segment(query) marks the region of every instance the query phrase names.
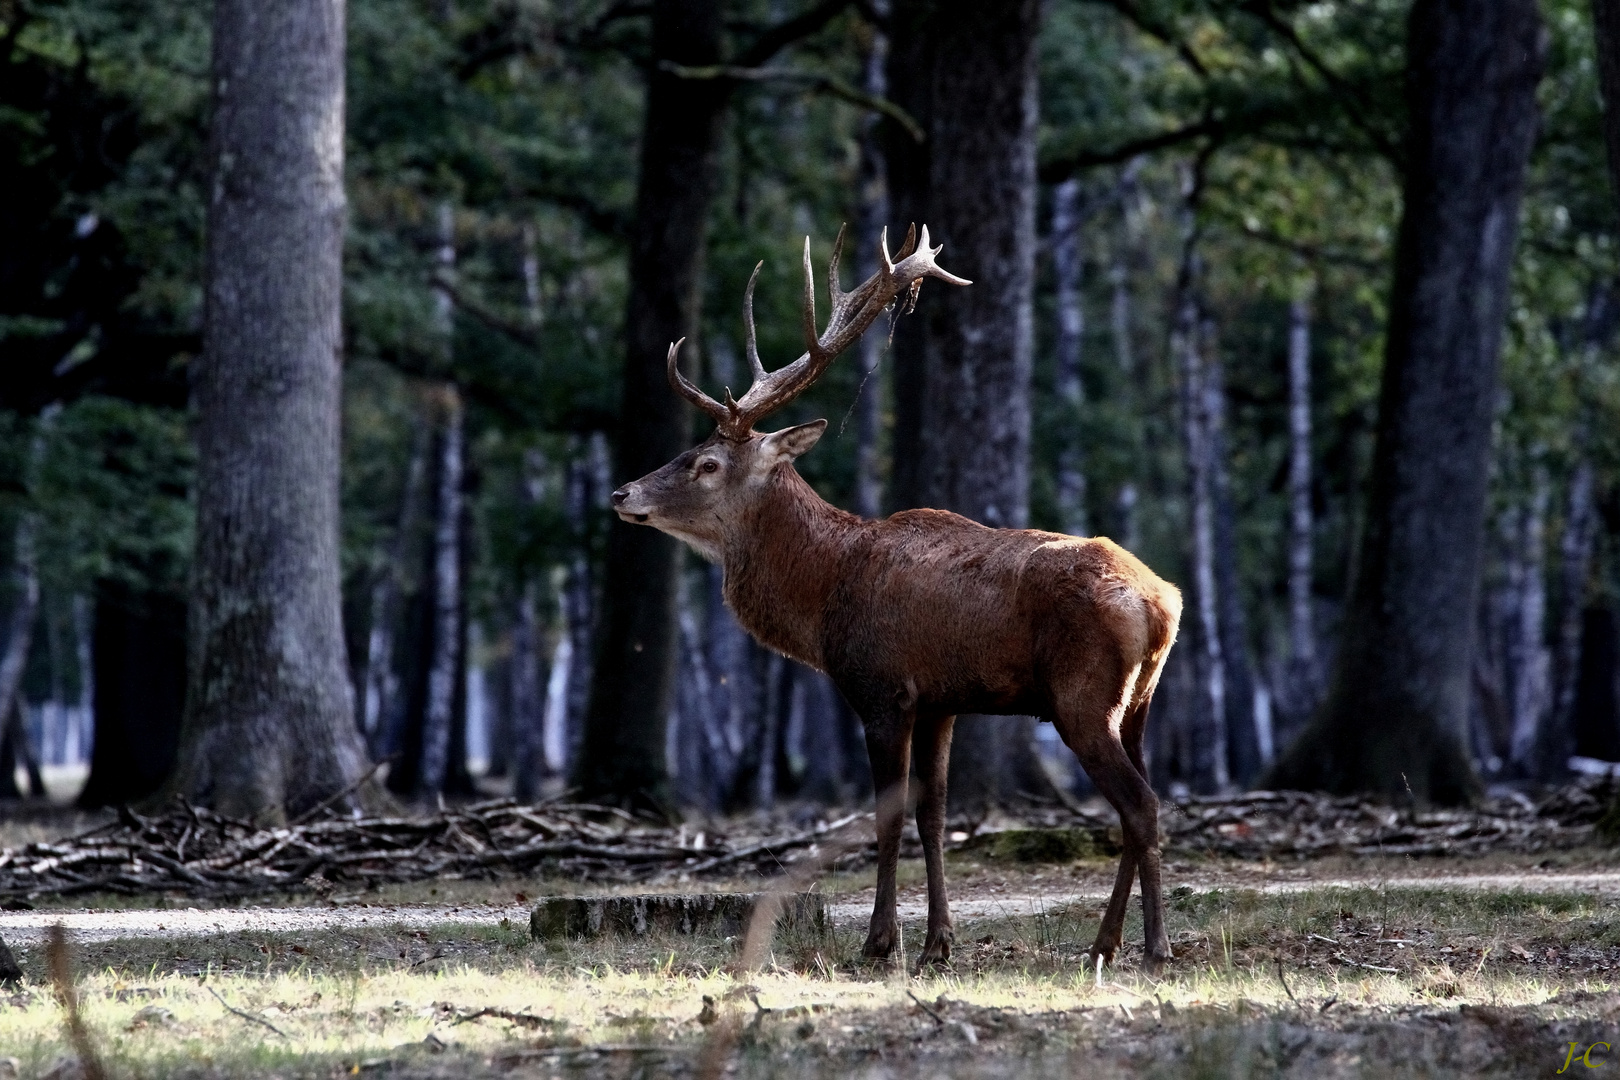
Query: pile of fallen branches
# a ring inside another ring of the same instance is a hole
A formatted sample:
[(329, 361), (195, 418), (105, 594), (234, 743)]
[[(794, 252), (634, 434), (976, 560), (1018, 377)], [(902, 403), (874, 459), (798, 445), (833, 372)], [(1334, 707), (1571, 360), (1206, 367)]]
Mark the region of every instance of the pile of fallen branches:
[(0, 851), (0, 901), (93, 892), (137, 893), (176, 892), (195, 897), (226, 898), (277, 892), (365, 888), (386, 883), (543, 873), (594, 881), (642, 881), (657, 877), (726, 875), (746, 871), (776, 872), (780, 864), (870, 814), (855, 814), (807, 829), (764, 837), (711, 834), (649, 824), (615, 808), (563, 802), (525, 806), (508, 799), (452, 808), (426, 816), (327, 817), (264, 828), (181, 802), (165, 815), (145, 817), (121, 810), (119, 820), (70, 838)]
[(1207, 852), (1246, 858), (1319, 857), (1327, 855), (1468, 856), (1492, 852), (1530, 853), (1572, 847), (1592, 841), (1595, 826), (1616, 794), (1610, 779), (1584, 779), (1555, 791), (1538, 803), (1517, 792), (1491, 797), (1472, 808), (1419, 810), (1353, 797), (1335, 797), (1295, 791), (1253, 792), (1227, 797), (1205, 797), (1167, 805), (1160, 821), (1167, 849)]
[[(870, 811), (798, 828), (780, 822), (736, 821), (706, 831), (651, 823), (614, 808), (562, 801), (525, 806), (507, 798), (416, 816), (340, 817), (328, 811), (279, 827), (262, 827), (178, 801), (169, 812), (147, 818), (122, 810), (117, 821), (63, 840), (0, 851), (0, 902), (93, 892), (169, 893), (216, 900), (271, 893), (353, 891), (388, 883), (540, 874), (596, 882), (645, 882), (780, 873), (800, 860), (838, 854), (837, 866), (851, 869), (876, 857)], [(1588, 778), (1551, 793), (1537, 804), (1522, 795), (1500, 795), (1469, 809), (1419, 811), (1365, 800), (1296, 792), (1262, 792), (1164, 802), (1161, 824), (1166, 851), (1254, 858), (1309, 858), (1329, 855), (1468, 856), (1490, 851), (1528, 853), (1587, 844), (1620, 790), (1610, 778)], [(999, 820), (997, 827), (1081, 829), (1094, 835), (1097, 851), (1117, 847), (1118, 825), (1111, 810), (1050, 807)], [(970, 842), (976, 826), (961, 821), (952, 826), (952, 846)], [(909, 825), (903, 851), (910, 858), (921, 852)]]

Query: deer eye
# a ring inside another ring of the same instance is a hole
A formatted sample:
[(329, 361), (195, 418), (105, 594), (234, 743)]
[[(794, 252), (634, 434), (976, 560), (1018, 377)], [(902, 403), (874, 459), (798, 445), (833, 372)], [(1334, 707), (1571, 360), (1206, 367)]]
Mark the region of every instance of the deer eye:
[(717, 462), (713, 460), (706, 460), (700, 467), (700, 471), (707, 474), (711, 474), (717, 471), (719, 466)]

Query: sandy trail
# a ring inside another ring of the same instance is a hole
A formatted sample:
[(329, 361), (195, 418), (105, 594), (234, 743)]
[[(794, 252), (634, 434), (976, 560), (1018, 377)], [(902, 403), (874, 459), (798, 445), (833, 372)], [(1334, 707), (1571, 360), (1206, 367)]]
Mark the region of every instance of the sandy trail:
[[(271, 933), (397, 928), (416, 929), (455, 924), (495, 926), (503, 920), (526, 927), (532, 904), (486, 903), (399, 905), (349, 903), (320, 906), (111, 910), (105, 909), (55, 909), (0, 913), (0, 937), (10, 944), (30, 945), (42, 942), (47, 927), (61, 922), (75, 941), (96, 942), (127, 938), (187, 938), (220, 934)], [(1367, 875), (1309, 879), (1224, 879), (1166, 880), (1167, 887), (1187, 886), (1202, 892), (1214, 889), (1252, 889), (1273, 895), (1327, 888), (1425, 888), (1493, 890), (1620, 896), (1620, 871), (1538, 872), (1397, 876)], [(1107, 900), (1108, 884), (1098, 883), (1055, 882), (1050, 890), (1031, 891), (1026, 887), (997, 894), (983, 888), (968, 888), (952, 900), (952, 912), (957, 921), (1034, 915), (1072, 904), (1095, 908)], [(845, 895), (828, 907), (838, 926), (861, 928), (871, 914), (871, 891)], [(926, 918), (926, 901), (920, 886), (903, 889), (898, 913), (908, 923)]]

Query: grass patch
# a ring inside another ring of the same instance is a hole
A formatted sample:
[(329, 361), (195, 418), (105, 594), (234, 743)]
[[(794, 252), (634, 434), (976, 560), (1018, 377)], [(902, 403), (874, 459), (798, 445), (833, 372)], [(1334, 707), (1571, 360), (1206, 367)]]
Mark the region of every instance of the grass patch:
[[(1265, 894), (1248, 888), (1174, 889), (1167, 899), (1176, 960), (1160, 982), (1138, 974), (1133, 943), (1100, 988), (1083, 959), (1100, 917), (1100, 904), (1061, 904), (1031, 916), (959, 919), (953, 966), (916, 976), (859, 961), (864, 924), (780, 934), (759, 971), (735, 973), (736, 939), (695, 934), (532, 942), (524, 925), (445, 923), (422, 929), (385, 925), (290, 934), (238, 933), (181, 938), (129, 938), (74, 947), (85, 1019), (113, 1076), (320, 1077), (358, 1073), (403, 1076), (649, 1076), (695, 1068), (706, 1052), (720, 1052), (741, 1076), (844, 1077), (880, 1055), (896, 1076), (963, 1076), (1530, 1075), (1556, 1072), (1567, 1042), (1611, 1031), (1620, 1006), (1612, 972), (1620, 959), (1620, 903), (1584, 894), (1370, 886)], [(28, 982), (0, 998), (0, 1057), (15, 1058), (19, 1077), (43, 1077), (68, 1053), (60, 1009), (45, 983), (42, 948), (17, 948)], [(922, 927), (906, 926), (907, 956), (920, 952)], [(1126, 942), (1140, 940), (1140, 910), (1132, 910)], [(502, 902), (530, 886), (502, 882)]]

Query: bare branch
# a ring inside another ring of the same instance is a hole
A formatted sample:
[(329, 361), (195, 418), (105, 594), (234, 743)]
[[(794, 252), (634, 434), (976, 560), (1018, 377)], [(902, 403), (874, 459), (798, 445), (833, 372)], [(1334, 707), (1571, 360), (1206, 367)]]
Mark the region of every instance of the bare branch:
[(899, 123), (917, 143), (925, 142), (926, 134), (921, 125), (902, 108), (888, 99), (867, 93), (836, 76), (790, 68), (729, 65), (686, 66), (666, 61), (660, 61), (660, 69), (682, 79), (729, 80), (736, 82), (762, 82), (777, 81), (803, 83), (809, 90), (822, 92), (887, 116)]

